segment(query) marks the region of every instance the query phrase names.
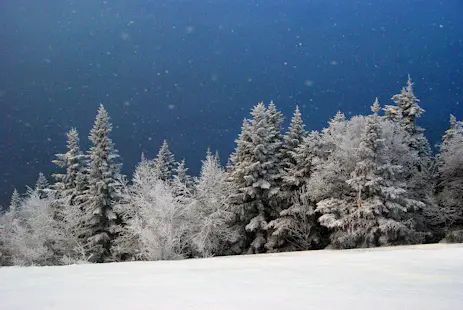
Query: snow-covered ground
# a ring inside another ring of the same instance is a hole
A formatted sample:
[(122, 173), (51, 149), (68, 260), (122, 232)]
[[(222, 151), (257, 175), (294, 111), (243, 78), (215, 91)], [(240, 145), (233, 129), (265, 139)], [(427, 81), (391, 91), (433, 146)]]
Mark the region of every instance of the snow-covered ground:
[(367, 250), (333, 251), (318, 251), (175, 261), (122, 263), (91, 265), (77, 265), (60, 267), (0, 268), (0, 310), (19, 309), (23, 310), (56, 309), (64, 310), (73, 309), (221, 309), (400, 309), (463, 309), (463, 245), (430, 245)]

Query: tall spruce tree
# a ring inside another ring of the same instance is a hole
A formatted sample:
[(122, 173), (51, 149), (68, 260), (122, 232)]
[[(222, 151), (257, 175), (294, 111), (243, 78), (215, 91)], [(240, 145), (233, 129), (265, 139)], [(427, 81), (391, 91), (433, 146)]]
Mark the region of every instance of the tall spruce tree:
[(333, 247), (340, 248), (373, 247), (387, 245), (409, 244), (421, 242), (420, 235), (415, 232), (412, 218), (406, 212), (422, 205), (421, 202), (407, 198), (407, 191), (404, 183), (399, 178), (402, 167), (391, 164), (388, 152), (384, 147), (384, 140), (382, 136), (378, 115), (380, 108), (376, 100), (372, 108), (373, 114), (367, 120), (357, 151), (355, 167), (351, 174), (351, 178), (345, 181), (351, 188), (350, 194), (324, 199), (317, 204), (317, 211), (323, 214), (319, 220), (322, 225), (333, 230), (331, 237)]
[(85, 211), (85, 219), (87, 248), (93, 262), (103, 262), (109, 259), (112, 241), (118, 228), (118, 217), (114, 211), (114, 206), (119, 202), (121, 194), (118, 182), (121, 165), (116, 162), (119, 157), (112, 141), (109, 137), (112, 128), (109, 115), (101, 104), (97, 116), (89, 137), (92, 144), (88, 154), (89, 158), (88, 177), (88, 187), (83, 196), (83, 207)]
[(277, 202), (280, 189), (279, 182), (280, 178), (279, 169), (281, 154), (281, 134), (280, 127), (282, 122), (281, 115), (276, 109), (274, 105), (270, 105), (268, 111), (263, 103), (259, 103), (251, 110), (252, 120), (244, 121), (241, 134), (237, 141), (237, 147), (232, 159), (234, 164), (229, 179), (234, 190), (232, 201), (236, 205), (239, 217), (238, 224), (246, 233), (246, 241), (244, 246), (248, 253), (256, 253), (263, 252), (267, 241), (268, 233), (266, 229), (267, 223), (278, 215)]
[(270, 251), (284, 251), (318, 249), (324, 246), (326, 232), (320, 225), (317, 220), (319, 215), (315, 212), (316, 206), (308, 194), (308, 182), (310, 178), (314, 164), (318, 160), (322, 157), (323, 151), (319, 132), (315, 131), (306, 136), (303, 140), (292, 152), (295, 163), (286, 170), (283, 175), (283, 190), (290, 189), (287, 193), (287, 208), (280, 212), (279, 216), (269, 223), (268, 227), (273, 232), (266, 246)]
[(78, 199), (82, 196), (87, 186), (85, 178), (86, 168), (86, 157), (80, 149), (78, 131), (73, 127), (67, 134), (67, 152), (62, 154), (56, 154), (56, 159), (52, 161), (55, 164), (60, 168), (65, 169), (65, 173), (54, 174), (53, 176), (57, 181), (53, 186), (55, 193), (56, 199), (64, 200), (67, 204), (74, 205)]
[(450, 231), (447, 235), (447, 241), (463, 242), (463, 122), (459, 122), (452, 114), (450, 120), (450, 127), (445, 133), (443, 137), (439, 155), (437, 157), (437, 166), (438, 170), (437, 177), (437, 195), (440, 206), (439, 218), (439, 222), (444, 225), (445, 230)]
[(305, 126), (302, 119), (301, 113), (298, 106), (296, 106), (296, 109), (292, 118), (288, 131), (283, 138), (281, 172), (283, 180), (283, 185), (285, 193), (290, 195), (291, 192), (298, 187), (297, 182), (293, 181), (294, 173), (295, 168), (297, 164), (297, 148), (302, 144), (303, 140), (307, 137), (307, 133), (304, 128)]
[(429, 241), (436, 241), (434, 214), (438, 213), (438, 206), (433, 195), (435, 185), (433, 181), (434, 168), (433, 166), (434, 162), (431, 157), (431, 149), (428, 141), (424, 135), (424, 129), (415, 124), (420, 116), (425, 112), (419, 104), (420, 100), (415, 95), (411, 78), (408, 76), (407, 86), (401, 89), (401, 93), (393, 96), (392, 99), (396, 105), (387, 105), (384, 109), (386, 118), (400, 124), (408, 134), (407, 143), (413, 151), (417, 152), (418, 158), (405, 170), (407, 184), (411, 198), (421, 201), (425, 204), (421, 209), (416, 211), (418, 229), (424, 232), (430, 232), (427, 237)]
[(173, 173), (177, 165), (175, 161), (174, 156), (169, 149), (168, 143), (165, 139), (154, 161), (154, 165), (161, 180), (170, 182), (172, 181)]
[(266, 114), (269, 123), (268, 140), (269, 145), (267, 153), (269, 160), (267, 164), (263, 167), (266, 171), (273, 182), (273, 187), (268, 196), (268, 202), (271, 208), (270, 216), (272, 219), (279, 216), (279, 212), (285, 208), (284, 202), (284, 198), (282, 194), (282, 172), (283, 148), (282, 150), (283, 142), (282, 128), (283, 122), (283, 115), (277, 108), (272, 100), (267, 109)]
[[(173, 190), (175, 194), (178, 189), (184, 188), (189, 189), (193, 188), (193, 182), (194, 184), (193, 178), (188, 173), (188, 169), (186, 166), (185, 160), (184, 158), (181, 162), (177, 163), (177, 168), (175, 169), (175, 173), (173, 177), (172, 184)], [(180, 187), (179, 184), (183, 184)]]
[(431, 151), (429, 144), (423, 134), (424, 130), (416, 124), (417, 119), (426, 111), (419, 106), (420, 100), (415, 96), (412, 81), (409, 74), (406, 88), (402, 88), (401, 93), (393, 96), (392, 99), (396, 105), (388, 105), (384, 108), (386, 120), (387, 119), (400, 123), (410, 135), (409, 145), (418, 152), (420, 157), (427, 160), (429, 158)]
[(9, 210), (11, 213), (14, 213), (19, 210), (19, 209), (21, 202), (21, 198), (16, 188), (15, 188), (11, 197), (10, 203)]
[(42, 172), (40, 172), (37, 180), (35, 186), (35, 190), (39, 195), (40, 198), (45, 198), (47, 195), (47, 191), (48, 191), (50, 186), (48, 181), (45, 176)]

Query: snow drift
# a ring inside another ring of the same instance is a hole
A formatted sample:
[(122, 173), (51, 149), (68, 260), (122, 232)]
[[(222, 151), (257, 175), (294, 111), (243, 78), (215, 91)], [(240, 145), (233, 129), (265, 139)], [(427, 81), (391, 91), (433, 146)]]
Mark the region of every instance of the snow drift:
[(433, 245), (338, 251), (315, 251), (170, 261), (76, 265), (57, 267), (10, 267), (0, 268), (0, 310), (56, 309), (224, 309), (342, 309), (461, 309), (463, 302), (463, 245), (440, 245)]

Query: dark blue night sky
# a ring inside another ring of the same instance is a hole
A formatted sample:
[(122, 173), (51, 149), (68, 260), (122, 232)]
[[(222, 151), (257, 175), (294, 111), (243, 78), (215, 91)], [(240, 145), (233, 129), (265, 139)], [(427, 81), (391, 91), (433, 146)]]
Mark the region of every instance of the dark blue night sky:
[(95, 0), (1, 0), (0, 9), (0, 204), (6, 205), (13, 188), (23, 191), (26, 184), (32, 185), (40, 171), (49, 174), (57, 171), (51, 161), (55, 153), (65, 151), (65, 133), (74, 125), (79, 130), (83, 146), (88, 147), (87, 137), (100, 103), (105, 105), (114, 123), (113, 139), (123, 158), (126, 173), (130, 175), (142, 152), (149, 157), (155, 156), (163, 139), (167, 139), (178, 161), (185, 157), (191, 173), (196, 174), (208, 146), (219, 151), (224, 162), (232, 150), (243, 119), (257, 102), (273, 100), (289, 120), (296, 104), (300, 106), (308, 129), (321, 129), (339, 108), (348, 115), (365, 113), (377, 95), (383, 105), (391, 103), (390, 97), (401, 90), (409, 72), (416, 83), (415, 92), (426, 112), (420, 122), (432, 144), (438, 142), (447, 125), (450, 112), (463, 119), (462, 85), (463, 81), (463, 0), (434, 1), (404, 0), (308, 0), (266, 1), (236, 0), (152, 1), (146, 0), (105, 1)]

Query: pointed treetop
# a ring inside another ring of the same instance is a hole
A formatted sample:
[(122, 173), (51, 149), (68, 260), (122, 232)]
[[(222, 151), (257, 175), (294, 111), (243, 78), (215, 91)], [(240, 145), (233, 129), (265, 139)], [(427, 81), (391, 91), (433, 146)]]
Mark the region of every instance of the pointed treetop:
[(291, 120), (291, 124), (295, 124), (295, 123), (304, 125), (302, 123), (302, 115), (298, 106), (297, 104), (293, 115), (293, 116)]
[[(52, 160), (52, 162), (61, 168), (68, 168), (72, 165), (77, 161), (82, 159), (82, 153), (80, 149), (80, 141), (78, 133), (75, 128), (71, 128), (67, 133), (67, 152), (63, 154), (56, 154), (57, 159)], [(65, 175), (59, 174), (52, 175), (58, 180), (62, 181), (65, 177)]]
[(78, 132), (76, 128), (71, 128), (67, 134), (67, 144), (68, 150), (72, 151), (74, 150), (78, 150), (80, 151), (79, 141), (79, 137)]
[(338, 123), (344, 121), (345, 121), (345, 114), (339, 110), (338, 110), (335, 116), (332, 120), (336, 123)]
[(257, 119), (263, 119), (264, 117), (265, 111), (266, 113), (266, 108), (263, 102), (259, 102), (258, 104), (253, 107), (250, 114), (252, 115), (254, 120)]
[(454, 115), (450, 115), (450, 127), (446, 130), (444, 136), (443, 134), (442, 141), (445, 143), (454, 138), (455, 136), (456, 135), (463, 134), (463, 122), (457, 120), (455, 116)]
[(171, 181), (173, 170), (175, 169), (176, 163), (173, 155), (169, 149), (168, 143), (165, 139), (154, 161), (156, 170), (159, 174), (160, 178), (164, 181)]
[(455, 127), (457, 123), (457, 121), (456, 117), (452, 114), (450, 114), (450, 123), (451, 127)]
[[(397, 121), (402, 122), (409, 131), (415, 131), (415, 123), (416, 119), (422, 115), (425, 111), (419, 105), (420, 100), (414, 95), (413, 87), (414, 83), (413, 84), (409, 75), (406, 87), (402, 88), (401, 93), (393, 96), (392, 99), (397, 106), (386, 106), (385, 110), (387, 114), (390, 114), (390, 118), (395, 118)], [(395, 111), (388, 111), (393, 110)]]
[(280, 128), (283, 122), (283, 116), (282, 114), (277, 108), (273, 101), (271, 101), (267, 109), (267, 114), (269, 118), (269, 119), (277, 128), (278, 129)]
[(102, 104), (101, 103), (96, 117), (96, 118), (94, 122), (94, 125), (91, 130), (89, 138), (92, 143), (95, 144), (99, 144), (99, 140), (105, 137), (107, 137), (112, 130), (112, 124), (110, 123), (110, 119), (109, 115)]
[(206, 157), (211, 157), (212, 155), (212, 153), (210, 147), (208, 147), (206, 151)]
[(408, 74), (407, 87), (406, 86), (407, 91), (412, 92), (413, 92), (413, 87), (414, 83), (412, 81), (410, 74)]
[(45, 189), (49, 187), (49, 184), (46, 178), (42, 172), (40, 172), (37, 180), (36, 183), (35, 189), (37, 190), (41, 190)]
[(10, 208), (10, 212), (16, 212), (19, 208), (21, 201), (20, 195), (19, 194), (16, 188), (15, 188), (11, 197)]
[(298, 106), (296, 106), (296, 108), (290, 123), (290, 128), (288, 133), (286, 134), (290, 135), (292, 133), (300, 133), (304, 135), (305, 136), (306, 135), (304, 127), (306, 127), (305, 126), (302, 119), (302, 115), (300, 111)]
[(285, 171), (289, 171), (292, 166), (296, 164), (296, 161), (294, 153), (295, 149), (302, 143), (304, 139), (307, 135), (300, 111), (297, 105), (290, 124), (289, 129), (283, 138), (283, 146), (282, 155), (283, 157), (282, 164), (285, 170)]
[(329, 126), (333, 126), (334, 125), (342, 122), (345, 121), (345, 117), (344, 113), (343, 113), (339, 110), (338, 110), (335, 116), (328, 122)]
[(380, 106), (378, 98), (376, 97), (375, 101), (371, 107), (371, 111), (376, 115), (378, 114), (381, 109), (381, 106)]
[(183, 160), (179, 163), (177, 163), (177, 168), (176, 166), (175, 173), (176, 173), (173, 178), (173, 183), (174, 187), (180, 185), (176, 183), (178, 183), (182, 184), (188, 187), (191, 186), (192, 182), (192, 178), (187, 174), (188, 169), (186, 166), (185, 159), (181, 159)]
[(179, 162), (176, 169), (176, 173), (177, 175), (180, 179), (184, 179), (186, 172), (188, 169), (186, 166), (185, 159), (182, 159), (180, 163)]

